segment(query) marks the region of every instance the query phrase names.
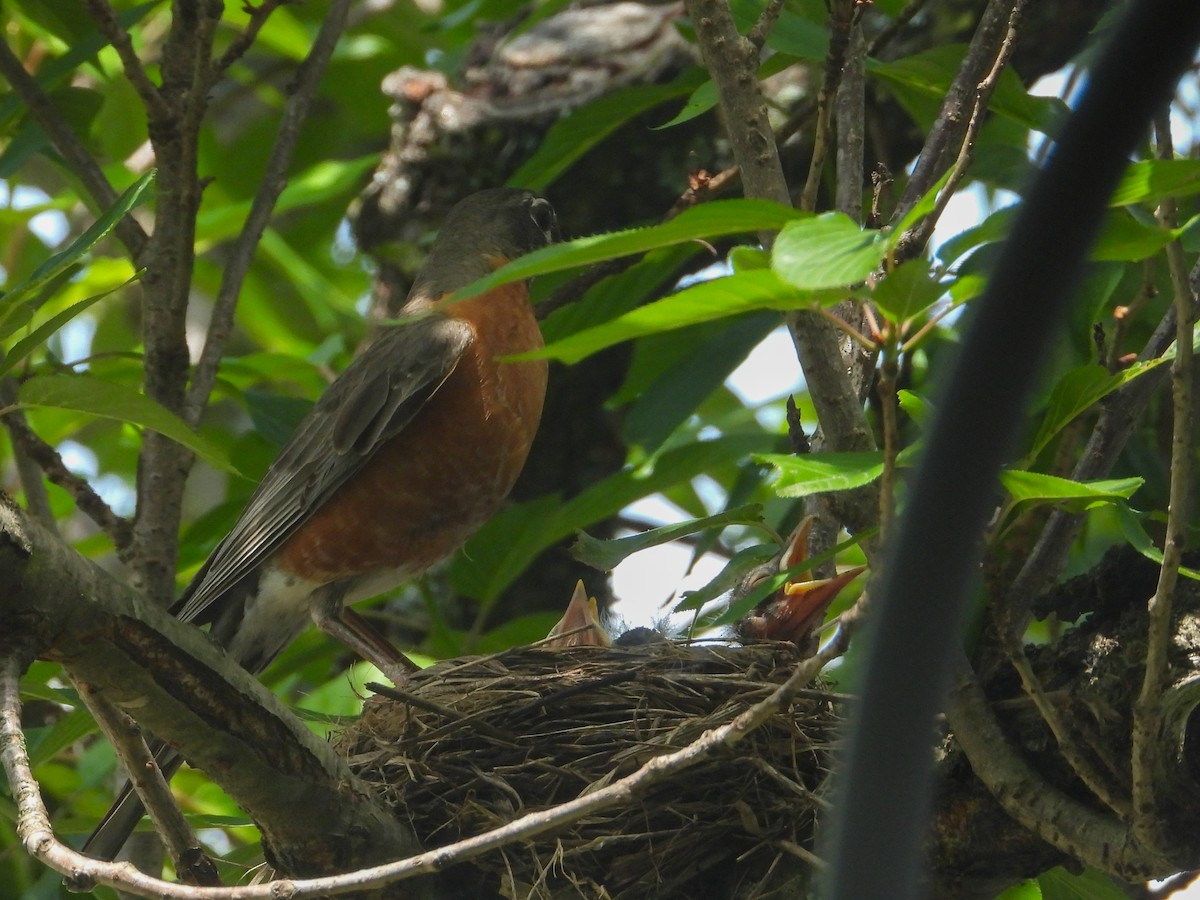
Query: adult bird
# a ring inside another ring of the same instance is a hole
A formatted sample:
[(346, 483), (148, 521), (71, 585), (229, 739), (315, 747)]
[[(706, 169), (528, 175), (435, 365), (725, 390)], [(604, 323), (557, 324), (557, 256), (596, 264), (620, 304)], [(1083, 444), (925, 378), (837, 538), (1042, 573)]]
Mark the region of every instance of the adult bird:
[[(543, 345), (526, 282), (510, 283), (466, 300), (444, 302), (455, 292), (518, 257), (558, 239), (556, 216), (549, 202), (524, 189), (497, 188), (467, 196), (450, 211), (399, 314), (327, 389), (277, 456), (235, 524), (171, 610), (179, 619), (210, 627), (210, 633), (241, 666), (261, 672), (311, 621), (396, 679), (403, 679), (403, 657), (347, 605), (407, 582), (452, 553), (501, 507), (524, 464), (539, 422), (548, 375), (545, 361), (504, 362), (500, 358), (536, 349)], [(85, 844), (84, 851), (111, 860), (142, 817), (143, 805), (128, 785)], [(166, 778), (181, 765), (178, 754), (159, 743), (155, 754)]]

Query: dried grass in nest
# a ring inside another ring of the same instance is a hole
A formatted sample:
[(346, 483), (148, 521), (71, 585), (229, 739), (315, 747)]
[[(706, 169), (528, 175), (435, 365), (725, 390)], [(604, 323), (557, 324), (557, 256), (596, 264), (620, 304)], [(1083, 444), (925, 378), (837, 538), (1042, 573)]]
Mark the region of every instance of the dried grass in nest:
[[(632, 649), (578, 647), (567, 650), (520, 648), (496, 656), (443, 662), (414, 676), (403, 686), (409, 700), (371, 697), (360, 720), (339, 740), (340, 751), (363, 779), (376, 785), (400, 815), (408, 816), (427, 848), (437, 847), (500, 826), (523, 814), (575, 798), (589, 788), (632, 773), (648, 759), (686, 745), (709, 729), (726, 723), (784, 682), (799, 658), (793, 645), (693, 646), (666, 642)], [(735, 747), (657, 784), (630, 806), (613, 807), (561, 831), (493, 853), (450, 871), (462, 879), (461, 896), (638, 898), (763, 896), (751, 886), (773, 869), (790, 870), (811, 844), (817, 801), (812, 794), (822, 783), (835, 716), (829, 695), (811, 689), (800, 694), (789, 711), (774, 718)]]

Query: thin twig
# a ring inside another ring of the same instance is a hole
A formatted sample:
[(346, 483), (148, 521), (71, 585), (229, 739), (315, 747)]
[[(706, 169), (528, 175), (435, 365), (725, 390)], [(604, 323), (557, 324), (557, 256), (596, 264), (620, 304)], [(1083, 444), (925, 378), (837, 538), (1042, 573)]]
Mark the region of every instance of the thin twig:
[(759, 51), (763, 48), (784, 6), (783, 0), (769, 0), (756, 22), (747, 33), (747, 38)]
[(955, 159), (946, 182), (939, 192), (931, 212), (905, 236), (904, 244), (911, 254), (925, 246), (935, 226), (963, 180), (974, 156), (974, 142), (983, 124), (989, 101), (1007, 64), (1016, 41), (1020, 19), (1027, 0), (1018, 0), (1011, 10), (1004, 35), (997, 50), (991, 68), (975, 89), (975, 94), (970, 116)]
[(157, 86), (151, 82), (141, 60), (134, 49), (129, 32), (121, 25), (112, 6), (105, 0), (85, 0), (85, 4), (99, 31), (114, 48), (121, 62), (126, 77), (138, 95), (151, 118), (164, 122), (170, 120), (171, 112)]
[[(889, 534), (895, 508), (896, 477), (900, 440), (898, 424), (898, 397), (897, 393), (898, 349), (894, 346), (884, 352), (877, 387), (882, 412), (883, 442), (883, 468), (880, 487), (880, 513), (879, 524), (881, 541), (886, 541)], [(888, 325), (889, 332), (897, 326)]]
[[(23, 459), (29, 459), (38, 466), (49, 481), (65, 490), (73, 499), (77, 508), (95, 522), (110, 538), (119, 557), (126, 559), (132, 542), (132, 526), (129, 520), (116, 514), (112, 509), (95, 491), (87, 480), (69, 471), (57, 450), (39, 437), (27, 423), (20, 411), (14, 410), (3, 414), (3, 420), (14, 446)], [(0, 385), (0, 403), (10, 408), (17, 400), (15, 387), (9, 378)], [(30, 494), (30, 487), (27, 483), (26, 490)]]
[(608, 808), (633, 801), (650, 786), (720, 753), (725, 753), (788, 706), (797, 694), (832, 660), (845, 652), (857, 615), (843, 615), (843, 623), (834, 638), (814, 656), (798, 664), (792, 675), (769, 695), (726, 724), (709, 730), (685, 747), (652, 759), (630, 775), (590, 791), (584, 790), (577, 799), (546, 810), (529, 813), (505, 825), (464, 840), (402, 860), (339, 875), (312, 879), (278, 880), (258, 885), (227, 888), (208, 888), (171, 884), (143, 874), (127, 863), (99, 863), (74, 852), (55, 838), (24, 749), (16, 687), (19, 669), (11, 656), (6, 660), (0, 695), (3, 706), (4, 765), (19, 805), (18, 829), (28, 853), (60, 872), (69, 873), (84, 862), (97, 883), (114, 886), (134, 895), (173, 900), (270, 900), (282, 896), (300, 898), (343, 894), (387, 885), (422, 874), (433, 873), (491, 851), (566, 826)]
[[(1176, 355), (1171, 368), (1173, 418), (1168, 509), (1162, 561), (1157, 586), (1148, 606), (1148, 627), (1145, 675), (1133, 712), (1132, 747), (1133, 832), (1144, 846), (1158, 851), (1172, 844), (1156, 814), (1155, 771), (1164, 748), (1161, 740), (1162, 716), (1162, 696), (1166, 683), (1172, 627), (1172, 603), (1186, 538), (1195, 438), (1193, 432), (1193, 325), (1196, 319), (1196, 298), (1193, 294), (1179, 241), (1175, 239), (1166, 248), (1176, 312)], [(1155, 119), (1158, 159), (1173, 159), (1169, 108)], [(1174, 197), (1165, 197), (1159, 205), (1158, 220), (1163, 229), (1176, 229), (1178, 216)]]
[(867, 49), (868, 56), (875, 57), (902, 32), (918, 13), (920, 13), (932, 0), (910, 0), (894, 21), (878, 34)]
[(199, 842), (174, 799), (167, 781), (155, 760), (136, 722), (113, 705), (102, 692), (94, 689), (84, 680), (75, 683), (95, 720), (110, 742), (165, 844), (177, 871), (192, 884), (220, 885), (213, 861), (200, 850)]
[(927, 137), (916, 165), (893, 215), (893, 221), (899, 221), (908, 211), (938, 180), (946, 169), (946, 156), (952, 148), (961, 143), (961, 136), (967, 124), (967, 108), (975, 94), (979, 83), (992, 66), (1017, 0), (989, 0), (962, 64), (948, 91), (934, 126)]
[(1075, 773), (1094, 795), (1125, 821), (1132, 811), (1129, 799), (1123, 796), (1110, 778), (1094, 764), (1066, 725), (1060, 707), (1051, 702), (1031, 666), (1019, 635), (1009, 628), (1000, 628), (1004, 641), (1004, 647), (1012, 665), (1019, 675), (1024, 689), (1055, 738), (1059, 751)]
[[(50, 139), (55, 148), (63, 157), (99, 210), (108, 209), (117, 202), (118, 195), (97, 163), (60, 114), (50, 99), (13, 53), (6, 41), (0, 40), (0, 71), (25, 106)], [(130, 253), (137, 265), (141, 265), (141, 258), (148, 241), (147, 234), (133, 217), (127, 214), (116, 226), (115, 233)]]
[(287, 183), (287, 175), (301, 129), (329, 60), (345, 25), (350, 0), (336, 0), (331, 5), (312, 48), (297, 72), (277, 133), (276, 140), (248, 215), (224, 269), (202, 354), (194, 370), (184, 410), (185, 421), (194, 426), (198, 423), (216, 380), (217, 372), (232, 329), (236, 304), (254, 255), (279, 197)]
[(264, 0), (257, 6), (247, 2), (243, 7), (249, 14), (249, 21), (245, 29), (231, 41), (223, 54), (213, 63), (213, 75), (219, 76), (244, 55), (253, 44), (262, 28), (275, 9), (286, 4), (290, 0)]
[(816, 209), (821, 177), (831, 138), (831, 125), (834, 107), (850, 41), (851, 28), (854, 23), (855, 0), (835, 0), (830, 9), (830, 41), (824, 65), (824, 78), (816, 100), (817, 120), (813, 143), (813, 151), (807, 178), (798, 205), (801, 210), (812, 211)]

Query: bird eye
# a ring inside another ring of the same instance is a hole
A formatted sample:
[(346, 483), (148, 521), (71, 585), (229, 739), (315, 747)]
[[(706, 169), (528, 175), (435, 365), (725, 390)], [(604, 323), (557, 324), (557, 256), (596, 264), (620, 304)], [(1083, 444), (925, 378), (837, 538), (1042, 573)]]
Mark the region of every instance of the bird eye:
[(529, 202), (529, 212), (536, 226), (545, 236), (548, 242), (552, 242), (558, 239), (558, 230), (556, 216), (552, 206), (546, 199), (534, 197)]

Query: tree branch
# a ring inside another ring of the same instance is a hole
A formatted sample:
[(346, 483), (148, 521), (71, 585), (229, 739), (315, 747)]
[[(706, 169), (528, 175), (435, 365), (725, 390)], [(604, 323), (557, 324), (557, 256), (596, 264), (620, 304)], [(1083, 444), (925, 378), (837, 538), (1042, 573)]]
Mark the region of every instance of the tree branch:
[[(29, 426), (19, 410), (4, 414), (3, 419), (14, 446), (22, 458), (34, 462), (40, 469), (38, 483), (41, 474), (71, 495), (77, 508), (91, 519), (109, 536), (119, 557), (124, 560), (128, 558), (132, 541), (132, 525), (127, 519), (116, 514), (112, 509), (95, 491), (87, 480), (69, 471), (57, 450), (39, 437)], [(0, 404), (11, 407), (16, 401), (16, 391), (11, 379), (6, 378), (0, 386)], [(54, 528), (53, 517), (44, 525)], [(32, 493), (30, 486), (26, 484), (27, 495)]]
[[(141, 723), (211, 775), (258, 822), (276, 865), (284, 871), (305, 875), (395, 858), (416, 850), (416, 840), (354, 776), (324, 740), (310, 731), (254, 678), (234, 663), (198, 629), (172, 618), (154, 604), (120, 584), (31, 521), (8, 500), (0, 508), (0, 620), (10, 641), (24, 640), (40, 657), (61, 662), (74, 681), (102, 694), (117, 707), (136, 712)], [(110, 884), (122, 883), (128, 869), (75, 857), (66, 872)], [(62, 862), (26, 837), (26, 843), (57, 868)], [(314, 817), (326, 823), (320, 830), (311, 828)]]
[[(703, 60), (713, 78), (734, 156), (741, 171), (745, 196), (791, 203), (757, 78), (758, 53), (752, 42), (738, 33), (727, 5), (723, 0), (688, 0), (687, 9), (695, 25)], [(819, 317), (805, 311), (789, 312), (786, 318), (810, 389), (827, 448), (841, 451), (875, 449), (862, 405), (852, 389), (839, 348), (837, 329)], [(871, 527), (876, 520), (877, 498), (875, 487), (832, 496), (839, 515), (854, 532)], [(763, 245), (771, 246), (773, 235), (762, 235)]]
[[(198, 424), (214, 384), (223, 354), (232, 330), (237, 301), (255, 253), (279, 197), (287, 183), (287, 174), (299, 135), (320, 81), (346, 22), (349, 0), (336, 0), (331, 5), (309, 54), (301, 65), (291, 88), (271, 154), (246, 220), (224, 268), (203, 351), (194, 369), (184, 411), (184, 420), (194, 427)], [(273, 4), (264, 4), (257, 12)]]
[(85, 0), (85, 4), (93, 20), (97, 25), (101, 34), (106, 38), (116, 51), (121, 61), (125, 75), (143, 103), (150, 117), (165, 120), (170, 118), (170, 111), (159, 92), (158, 87), (151, 82), (133, 47), (129, 33), (121, 26), (111, 5), (105, 0)]
[(908, 211), (938, 180), (947, 168), (947, 158), (952, 148), (961, 146), (963, 134), (968, 125), (967, 112), (980, 82), (992, 66), (1011, 19), (1017, 0), (989, 0), (958, 72), (947, 93), (934, 126), (927, 137), (913, 172), (892, 217), (893, 223), (900, 221)]
[[(118, 194), (92, 156), (85, 148), (35, 80), (26, 71), (5, 41), (0, 41), (0, 72), (7, 80), (26, 107), (74, 172), (98, 209), (103, 210), (112, 207), (118, 199)], [(131, 215), (125, 215), (116, 227), (115, 233), (130, 253), (136, 265), (140, 265), (149, 238), (141, 226)]]
[[(1157, 801), (1154, 778), (1164, 751), (1161, 737), (1163, 725), (1162, 697), (1167, 675), (1167, 656), (1171, 636), (1173, 599), (1186, 540), (1195, 441), (1193, 421), (1193, 326), (1196, 320), (1196, 299), (1189, 282), (1181, 244), (1175, 239), (1166, 248), (1176, 319), (1176, 355), (1171, 368), (1173, 426), (1172, 431), (1169, 497), (1163, 555), (1157, 586), (1148, 606), (1149, 621), (1146, 664), (1142, 687), (1133, 711), (1132, 786), (1135, 836), (1147, 847), (1170, 848), (1175, 842), (1157, 819), (1153, 808)], [(1155, 119), (1158, 159), (1174, 159), (1169, 108)], [(1179, 224), (1175, 198), (1166, 196), (1160, 203), (1158, 217), (1161, 227), (1172, 230)]]

